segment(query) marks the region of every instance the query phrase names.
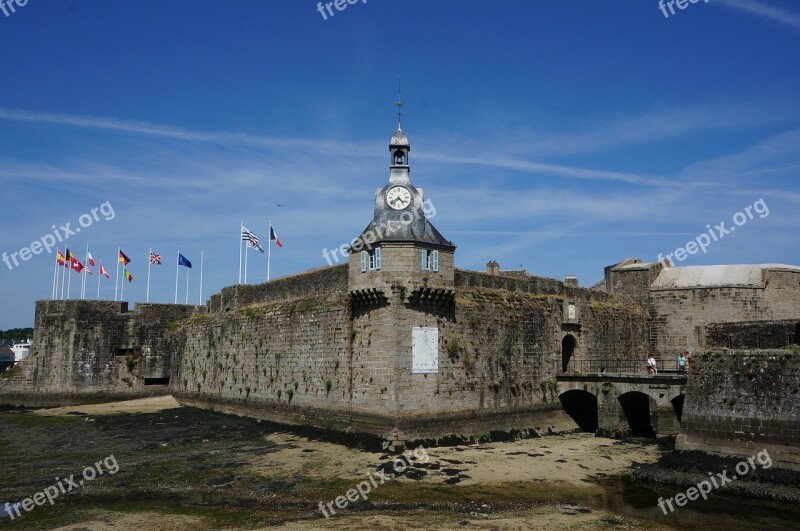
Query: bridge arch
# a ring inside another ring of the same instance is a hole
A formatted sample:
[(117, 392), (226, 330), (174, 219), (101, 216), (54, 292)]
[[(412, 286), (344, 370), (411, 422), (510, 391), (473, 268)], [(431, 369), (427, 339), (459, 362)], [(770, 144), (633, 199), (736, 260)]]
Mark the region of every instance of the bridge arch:
[(619, 396), (618, 400), (632, 433), (637, 436), (651, 438), (655, 438), (656, 434), (652, 424), (651, 415), (656, 413), (656, 408), (651, 406), (651, 402), (654, 402), (648, 394), (640, 391), (629, 391)]
[(584, 390), (578, 389), (573, 389), (565, 392), (559, 395), (559, 399), (566, 413), (569, 414), (583, 432), (596, 433), (598, 426), (598, 401), (596, 395)]
[(570, 360), (573, 356), (577, 346), (577, 341), (573, 335), (567, 333), (562, 340), (562, 373), (566, 373), (568, 369)]

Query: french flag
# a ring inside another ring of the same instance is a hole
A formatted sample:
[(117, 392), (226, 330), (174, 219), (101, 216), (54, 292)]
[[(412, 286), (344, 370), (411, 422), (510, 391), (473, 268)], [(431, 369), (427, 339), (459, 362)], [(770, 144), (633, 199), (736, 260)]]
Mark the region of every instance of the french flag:
[(277, 236), (274, 230), (271, 226), (270, 229), (270, 240), (275, 241), (278, 247), (282, 247), (282, 244), (280, 240)]

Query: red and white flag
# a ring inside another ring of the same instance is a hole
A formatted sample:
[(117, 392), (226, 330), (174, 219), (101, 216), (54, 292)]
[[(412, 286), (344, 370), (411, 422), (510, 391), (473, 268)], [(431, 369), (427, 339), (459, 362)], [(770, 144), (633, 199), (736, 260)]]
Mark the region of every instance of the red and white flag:
[(102, 264), (103, 263), (100, 264), (99, 273), (104, 276), (108, 279), (110, 278), (109, 274)]

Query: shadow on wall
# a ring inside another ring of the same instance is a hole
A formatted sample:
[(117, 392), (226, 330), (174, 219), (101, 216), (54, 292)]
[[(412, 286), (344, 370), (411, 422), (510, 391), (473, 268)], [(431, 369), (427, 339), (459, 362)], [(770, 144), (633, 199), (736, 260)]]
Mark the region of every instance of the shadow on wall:
[(598, 406), (597, 397), (592, 393), (582, 390), (570, 390), (560, 395), (559, 399), (564, 409), (576, 423), (583, 432), (592, 433), (596, 433), (598, 426)]
[(570, 360), (574, 354), (577, 345), (577, 341), (573, 336), (568, 334), (563, 338), (562, 343), (562, 372), (566, 373), (568, 369)]
[(651, 424), (650, 407), (650, 398), (647, 394), (636, 391), (632, 391), (620, 395), (618, 399), (630, 428), (633, 434), (640, 437), (655, 438), (656, 434)]

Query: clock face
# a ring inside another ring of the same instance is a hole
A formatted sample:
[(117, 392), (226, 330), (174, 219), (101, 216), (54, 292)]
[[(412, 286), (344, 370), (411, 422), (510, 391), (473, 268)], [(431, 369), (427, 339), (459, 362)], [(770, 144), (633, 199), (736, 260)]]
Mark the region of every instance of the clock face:
[(407, 188), (400, 186), (395, 186), (388, 190), (386, 197), (386, 201), (390, 207), (396, 210), (400, 210), (406, 208), (411, 202), (411, 193)]

